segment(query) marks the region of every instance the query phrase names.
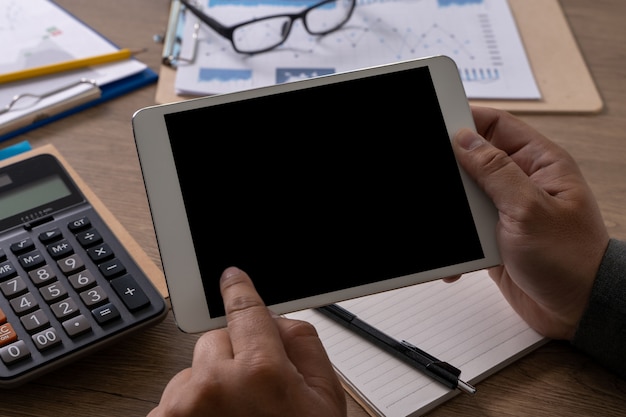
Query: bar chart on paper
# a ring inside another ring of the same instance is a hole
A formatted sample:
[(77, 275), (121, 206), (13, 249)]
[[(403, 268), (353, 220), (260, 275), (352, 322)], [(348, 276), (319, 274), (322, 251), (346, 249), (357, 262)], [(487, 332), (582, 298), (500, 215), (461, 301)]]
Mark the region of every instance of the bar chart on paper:
[[(234, 91), (371, 66), (434, 55), (447, 55), (455, 61), (469, 98), (498, 99), (537, 99), (541, 98), (512, 14), (506, 0), (357, 0), (357, 5), (351, 18), (342, 29), (322, 37), (312, 36), (306, 33), (300, 21), (296, 22), (287, 41), (275, 51), (249, 56), (238, 54), (232, 50), (230, 43), (208, 28), (201, 25), (199, 40), (195, 44), (183, 43), (182, 54), (194, 55), (193, 63), (178, 68), (176, 85), (179, 92), (208, 94)], [(235, 1), (231, 0), (205, 0), (204, 11), (226, 24), (235, 24), (250, 18), (277, 13), (301, 11), (310, 1), (291, 1), (289, 8), (284, 0)], [(185, 31), (191, 31), (195, 20), (190, 16)]]

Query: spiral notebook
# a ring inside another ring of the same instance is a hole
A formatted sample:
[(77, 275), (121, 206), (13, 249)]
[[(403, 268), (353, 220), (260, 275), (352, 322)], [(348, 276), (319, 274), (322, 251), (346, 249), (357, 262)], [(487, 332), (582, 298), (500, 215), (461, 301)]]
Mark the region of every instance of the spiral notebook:
[[(447, 362), (461, 370), (461, 379), (474, 385), (548, 341), (528, 326), (506, 301), (485, 270), (463, 275), (456, 283), (448, 283), (438, 280), (338, 303), (369, 324), (399, 340), (405, 340), (443, 361)], [(316, 328), (332, 362), (345, 388), (370, 415), (380, 417), (417, 417), (462, 392), (450, 390), (314, 310), (304, 310), (286, 316), (311, 322)]]

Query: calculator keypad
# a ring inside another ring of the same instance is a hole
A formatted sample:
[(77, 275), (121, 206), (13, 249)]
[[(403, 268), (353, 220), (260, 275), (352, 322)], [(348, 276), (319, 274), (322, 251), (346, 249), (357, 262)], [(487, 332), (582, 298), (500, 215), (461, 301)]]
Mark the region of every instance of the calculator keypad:
[[(68, 361), (73, 353), (82, 349), (93, 348), (130, 331), (161, 319), (166, 311), (164, 301), (121, 246), (95, 212), (88, 210), (91, 216), (82, 214), (74, 218), (59, 219), (40, 225), (32, 230), (26, 228), (0, 247), (0, 382), (10, 387), (12, 378), (24, 382), (30, 379), (29, 375), (37, 373), (37, 368), (48, 367), (56, 362)], [(92, 218), (96, 219), (96, 226), (92, 222)]]

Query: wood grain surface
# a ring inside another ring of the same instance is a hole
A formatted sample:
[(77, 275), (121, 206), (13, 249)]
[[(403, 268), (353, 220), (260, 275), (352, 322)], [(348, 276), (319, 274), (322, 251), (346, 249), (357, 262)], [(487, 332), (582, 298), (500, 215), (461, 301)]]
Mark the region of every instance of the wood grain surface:
[[(611, 236), (626, 240), (626, 32), (623, 28), (626, 6), (625, 0), (561, 0), (561, 4), (606, 106), (599, 114), (522, 114), (522, 118), (571, 152), (580, 165), (598, 200)], [(18, 417), (23, 416), (145, 416), (158, 402), (163, 389), (171, 377), (191, 363), (192, 350), (198, 336), (185, 334), (178, 330), (170, 312), (165, 321), (141, 334), (13, 390), (0, 392), (0, 416)], [(157, 247), (131, 129), (131, 116), (140, 108), (155, 104), (156, 85), (152, 85), (14, 138), (10, 143), (27, 140), (35, 147), (53, 143), (56, 148), (156, 264), (160, 266)], [(626, 381), (621, 380), (563, 342), (551, 342), (477, 385), (478, 393), (472, 397), (460, 395), (430, 412), (428, 416), (617, 416), (626, 414)], [(119, 46), (133, 49), (148, 48), (137, 57), (159, 72), (162, 45), (154, 42), (153, 35), (164, 33), (169, 13), (169, 0), (110, 0), (106, 1), (58, 0), (57, 2)], [(368, 415), (349, 398), (349, 417), (363, 417)], [(215, 125), (207, 124), (207, 130), (228, 131), (228, 126), (217, 126), (224, 121), (215, 121)], [(196, 139), (189, 138), (191, 147)]]

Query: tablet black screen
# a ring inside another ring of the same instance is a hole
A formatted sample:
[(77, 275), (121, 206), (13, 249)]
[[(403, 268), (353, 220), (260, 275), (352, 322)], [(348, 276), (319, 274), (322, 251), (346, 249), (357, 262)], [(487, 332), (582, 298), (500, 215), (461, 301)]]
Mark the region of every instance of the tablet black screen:
[(249, 273), (266, 304), (274, 304), (477, 259), (484, 257), (428, 69), (424, 67), (340, 83), (245, 100), (166, 115), (166, 123), (211, 316), (224, 315), (218, 282), (223, 269), (234, 264)]

